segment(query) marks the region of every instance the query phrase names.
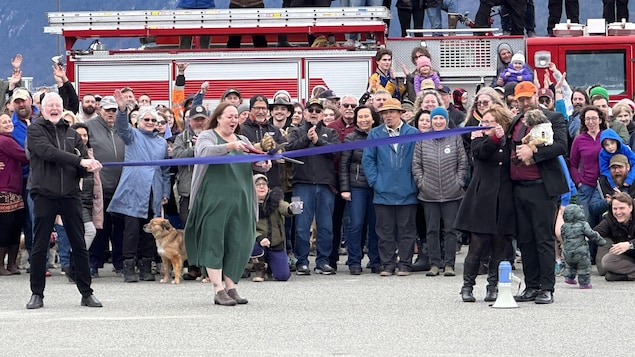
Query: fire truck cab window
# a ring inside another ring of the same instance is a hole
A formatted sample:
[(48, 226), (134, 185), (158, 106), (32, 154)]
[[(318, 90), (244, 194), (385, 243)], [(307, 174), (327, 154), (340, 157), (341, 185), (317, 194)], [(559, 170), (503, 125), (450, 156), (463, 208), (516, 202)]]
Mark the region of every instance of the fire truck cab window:
[(609, 95), (626, 93), (627, 84), (626, 71), (626, 55), (625, 50), (612, 50), (610, 51), (567, 51), (565, 55), (566, 57), (566, 70), (568, 83), (572, 86), (586, 88), (590, 86), (600, 84), (609, 91)]

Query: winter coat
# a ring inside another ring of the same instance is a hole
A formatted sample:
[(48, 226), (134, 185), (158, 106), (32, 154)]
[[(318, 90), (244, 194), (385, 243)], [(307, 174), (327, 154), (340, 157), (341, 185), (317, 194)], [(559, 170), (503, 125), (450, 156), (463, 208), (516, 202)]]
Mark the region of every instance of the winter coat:
[(23, 188), (22, 165), (29, 164), (24, 150), (13, 138), (10, 134), (0, 133), (0, 160), (4, 165), (3, 169), (0, 172), (0, 192), (8, 192), (20, 195)]
[[(169, 198), (170, 190), (169, 167), (155, 166), (125, 166), (122, 171), (121, 178), (107, 211), (112, 213), (116, 213), (139, 218), (148, 218), (150, 204), (155, 218), (161, 216), (162, 198)], [(117, 110), (115, 128), (126, 145), (125, 156), (125, 162), (138, 161), (148, 161), (159, 160), (168, 158), (166, 140), (161, 137), (156, 130), (152, 132), (134, 128), (129, 124), (127, 113)], [(149, 201), (152, 193), (152, 202)]]
[[(351, 192), (351, 187), (364, 188), (369, 188), (369, 186), (362, 165), (363, 149), (356, 149), (354, 150), (342, 151), (340, 159), (339, 170), (340, 192)], [(353, 132), (349, 134), (344, 138), (344, 142), (352, 142), (367, 139), (368, 135), (369, 134), (356, 128)]]
[(464, 189), (468, 166), (467, 157), (463, 146), (463, 142), (460, 136), (450, 136), (444, 138), (418, 141), (415, 146), (412, 165), (412, 174), (419, 190), (418, 199), (425, 202), (445, 202), (461, 199), (464, 195)]
[[(103, 211), (104, 213), (103, 190), (101, 182), (100, 169), (100, 172), (94, 173), (93, 180), (93, 189), (92, 194), (93, 198), (92, 209), (92, 221), (96, 229), (103, 229), (104, 218)], [(93, 150), (91, 146), (88, 150), (88, 154), (91, 159), (95, 159), (94, 158)]]
[[(304, 162), (304, 165), (297, 164), (293, 164), (293, 177), (292, 182), (295, 184), (299, 183), (310, 184), (325, 184), (333, 187), (337, 187), (337, 182), (334, 162), (336, 154), (330, 153), (310, 156), (298, 157), (297, 159)], [(337, 132), (333, 129), (329, 128), (321, 121), (316, 124), (316, 132), (319, 138), (315, 145), (307, 136), (308, 130), (314, 125), (307, 121), (298, 127), (291, 130), (289, 137), (289, 143), (287, 147), (289, 151), (301, 149), (331, 145), (339, 143)]]
[(533, 75), (525, 65), (521, 70), (517, 70), (513, 68), (513, 64), (511, 62), (505, 71), (504, 70), (501, 76), (505, 84), (515, 82), (529, 81), (533, 81)]
[[(393, 145), (384, 145), (375, 147), (363, 148), (362, 166), (369, 185), (374, 191), (373, 203), (384, 205), (405, 205), (418, 204), (417, 197), (417, 187), (412, 177), (412, 161), (415, 146), (414, 142), (398, 144), (396, 151)], [(385, 138), (390, 136), (385, 123), (371, 130), (368, 136), (368, 140), (379, 138)], [(420, 133), (417, 129), (403, 122), (400, 131), (400, 136)]]
[(582, 255), (588, 256), (589, 248), (587, 238), (598, 245), (605, 245), (607, 242), (599, 233), (591, 229), (586, 219), (585, 213), (581, 206), (575, 204), (571, 204), (566, 207), (562, 217), (564, 222), (561, 228), (561, 235), (563, 242), (563, 254), (571, 256)]
[(440, 80), (439, 75), (435, 72), (433, 72), (429, 75), (424, 75), (416, 74), (414, 78), (414, 88), (417, 96), (421, 94), (421, 84), (424, 80), (428, 80), (428, 79), (433, 81), (435, 88), (439, 88), (440, 84)]
[(93, 174), (80, 165), (81, 159), (89, 159), (86, 146), (77, 132), (71, 128), (66, 120), (59, 120), (56, 125), (39, 115), (27, 129), (27, 151), (29, 152), (30, 168), (27, 187), (33, 194), (38, 194), (50, 198), (80, 198), (79, 179)]
[[(190, 128), (186, 128), (183, 132), (176, 136), (172, 148), (173, 158), (177, 159), (182, 158), (190, 158), (194, 157), (194, 144), (192, 140), (194, 133)], [(177, 182), (177, 191), (180, 197), (189, 197), (190, 193), (193, 169), (193, 164), (188, 166), (179, 166), (176, 178)]]
[[(115, 129), (108, 126), (102, 117), (99, 116), (88, 120), (85, 123), (89, 129), (91, 146), (96, 160), (103, 162), (123, 162), (125, 157), (125, 144)], [(103, 195), (105, 199), (111, 199), (119, 183), (122, 171), (122, 166), (108, 166), (99, 171), (103, 189)]]
[[(595, 231), (602, 237), (609, 239), (614, 243), (627, 242), (635, 244), (635, 210), (632, 211), (630, 220), (624, 224), (617, 222), (617, 221), (611, 212), (611, 207), (609, 207), (609, 213), (605, 215), (602, 221), (592, 229)], [(635, 250), (627, 250), (624, 254), (635, 260)]]
[(516, 232), (516, 220), (510, 175), (510, 150), (504, 140), (498, 141), (488, 136), (482, 136), (471, 141), (471, 155), (473, 159), (473, 172), (471, 180), (457, 214), (454, 228), (462, 232), (510, 236), (514, 236)]
[(600, 135), (600, 146), (605, 139), (611, 139), (616, 141), (617, 145), (617, 149), (615, 153), (609, 153), (603, 147), (599, 152), (599, 164), (600, 174), (606, 177), (610, 185), (615, 188), (617, 185), (613, 181), (610, 174), (610, 161), (613, 156), (617, 154), (621, 154), (627, 157), (631, 168), (624, 181), (630, 185), (632, 185), (635, 180), (635, 154), (627, 145), (623, 144), (618, 135), (613, 129), (605, 129)]
[[(240, 133), (249, 139), (249, 141), (253, 144), (259, 143), (265, 135), (269, 135), (273, 137), (274, 141), (278, 144), (281, 144), (287, 142), (287, 138), (285, 137), (280, 129), (272, 124), (267, 119), (263, 124), (259, 124), (248, 118), (244, 123), (240, 125)], [(281, 187), (280, 163), (272, 162), (273, 166), (266, 174), (270, 187)]]
[(277, 251), (285, 249), (286, 238), (285, 233), (285, 217), (292, 217), (293, 215), (289, 209), (290, 204), (283, 200), (284, 194), (280, 188), (273, 188), (267, 195), (263, 203), (259, 203), (259, 218), (256, 224), (256, 241), (259, 245), (264, 238), (268, 238), (270, 242), (269, 249)]
[[(14, 128), (12, 135), (14, 139), (20, 146), (26, 150), (27, 124), (23, 121), (18, 118), (17, 111), (14, 111), (12, 117), (12, 121)], [(31, 106), (32, 111), (32, 115), (30, 120), (32, 121), (39, 115), (39, 111), (36, 106)], [(22, 167), (23, 178), (27, 178), (29, 173), (29, 165), (25, 163)]]

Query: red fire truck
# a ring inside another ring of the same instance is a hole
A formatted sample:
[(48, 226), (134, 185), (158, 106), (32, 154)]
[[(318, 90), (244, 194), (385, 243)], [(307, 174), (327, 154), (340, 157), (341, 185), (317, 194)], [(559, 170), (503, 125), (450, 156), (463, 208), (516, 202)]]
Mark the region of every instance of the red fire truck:
[[(569, 84), (578, 87), (600, 84), (607, 88), (613, 100), (633, 97), (635, 85), (633, 62), (635, 35), (632, 24), (620, 23), (598, 26), (603, 30), (594, 35), (584, 26), (576, 24), (559, 24), (554, 32), (561, 37), (524, 39), (516, 36), (477, 36), (467, 35), (435, 37), (384, 38), (384, 20), (390, 18), (390, 11), (383, 7), (350, 8), (232, 9), (49, 13), (45, 32), (64, 35), (68, 75), (80, 94), (90, 92), (104, 94), (125, 86), (150, 95), (156, 103), (169, 104), (178, 62), (188, 62), (186, 94), (194, 93), (203, 81), (211, 83), (207, 97), (210, 104), (217, 101), (227, 87), (237, 87), (246, 98), (257, 93), (269, 96), (281, 88), (289, 91), (294, 100), (305, 101), (315, 85), (324, 85), (340, 95), (349, 94), (360, 96), (365, 92), (367, 79), (374, 70), (374, 56), (376, 48), (385, 47), (393, 50), (395, 71), (401, 74), (401, 62), (413, 71), (410, 54), (413, 47), (426, 46), (432, 54), (432, 64), (449, 87), (462, 87), (473, 92), (477, 86), (490, 84), (499, 64), (497, 47), (504, 42), (516, 52), (523, 52), (541, 79), (548, 62), (554, 62), (562, 72), (566, 72)], [(227, 49), (219, 44), (226, 43), (228, 35), (242, 35), (246, 44), (254, 33), (264, 35), (275, 44), (277, 34), (285, 33), (293, 43), (306, 43), (306, 34), (331, 35), (342, 42), (346, 33), (355, 33), (372, 40), (374, 46), (366, 50), (342, 47), (249, 48)], [(96, 45), (87, 51), (73, 48), (78, 39), (97, 39), (109, 37), (139, 38), (143, 44), (150, 42), (155, 45), (131, 49), (106, 49)], [(213, 46), (209, 49), (178, 49), (179, 36), (212, 35)]]

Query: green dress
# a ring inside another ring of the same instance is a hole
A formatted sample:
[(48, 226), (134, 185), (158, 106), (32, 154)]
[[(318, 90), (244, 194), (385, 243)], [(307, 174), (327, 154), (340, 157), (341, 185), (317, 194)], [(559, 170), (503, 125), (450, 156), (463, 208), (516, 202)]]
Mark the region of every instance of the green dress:
[[(252, 169), (250, 163), (227, 164), (209, 165), (196, 196), (185, 227), (185, 242), (189, 264), (197, 266), (219, 269), (234, 282), (238, 282), (248, 261), (253, 247), (255, 234), (255, 225), (253, 208), (254, 190), (252, 178)], [(245, 153), (233, 151), (227, 155), (244, 155)], [(218, 138), (218, 144), (228, 143), (216, 134)]]

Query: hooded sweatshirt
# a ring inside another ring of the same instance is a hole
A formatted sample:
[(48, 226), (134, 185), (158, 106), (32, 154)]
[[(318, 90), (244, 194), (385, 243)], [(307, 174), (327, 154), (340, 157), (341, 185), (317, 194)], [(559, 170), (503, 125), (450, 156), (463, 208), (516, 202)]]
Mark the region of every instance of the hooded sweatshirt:
[(600, 144), (604, 143), (604, 140), (609, 139), (615, 140), (617, 144), (617, 149), (614, 153), (610, 153), (605, 150), (603, 145), (599, 155), (600, 171), (600, 175), (606, 176), (611, 187), (617, 187), (610, 174), (610, 161), (613, 156), (617, 154), (622, 154), (627, 157), (630, 165), (630, 169), (624, 182), (629, 185), (633, 185), (633, 181), (635, 181), (635, 154), (627, 145), (623, 145), (620, 137), (613, 129), (605, 129), (600, 136)]

